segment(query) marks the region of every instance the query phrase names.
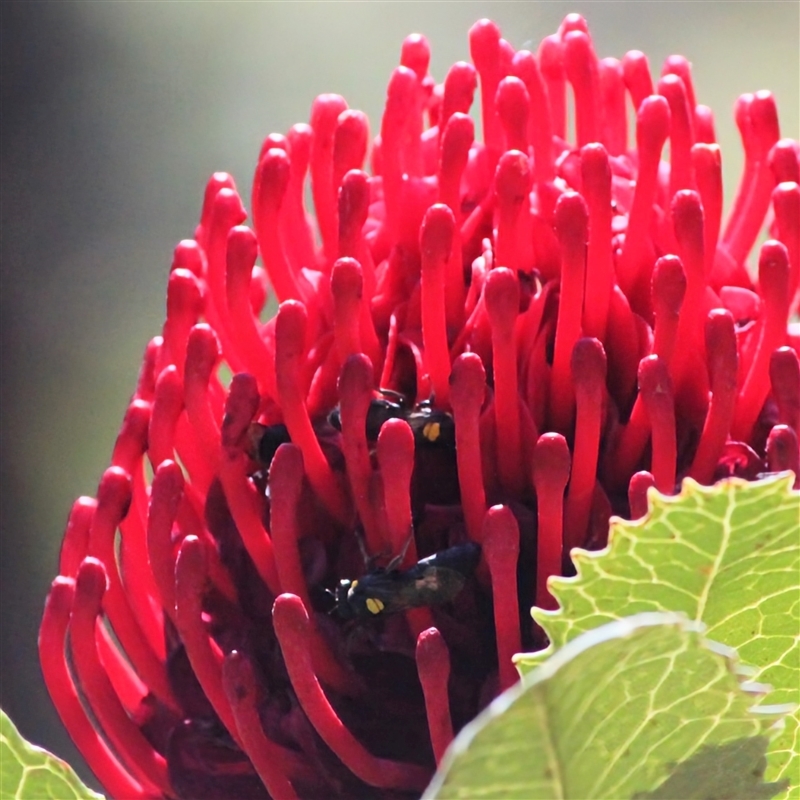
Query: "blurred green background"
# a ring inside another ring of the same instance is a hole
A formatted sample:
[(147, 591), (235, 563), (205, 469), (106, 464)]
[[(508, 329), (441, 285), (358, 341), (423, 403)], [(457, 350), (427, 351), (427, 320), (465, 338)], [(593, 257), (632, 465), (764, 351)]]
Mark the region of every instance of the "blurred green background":
[(43, 687), (36, 654), (36, 634), (44, 597), (55, 572), (62, 527), (74, 497), (93, 493), (109, 456), (148, 339), (161, 331), (166, 276), (174, 243), (194, 232), (206, 179), (215, 170), (231, 171), (246, 197), (262, 137), (307, 119), (313, 97), (320, 92), (337, 92), (370, 116), (373, 134), (378, 130), (386, 83), (407, 33), (425, 32), (433, 48), (432, 73), (440, 81), (453, 61), (468, 58), (467, 30), (484, 15), (495, 19), (514, 48), (533, 48), (572, 10), (587, 16), (599, 56), (622, 56), (628, 49), (643, 49), (657, 74), (666, 55), (681, 52), (693, 62), (697, 99), (715, 110), (729, 205), (743, 160), (731, 109), (738, 94), (769, 87), (777, 96), (783, 135), (797, 138), (800, 89), (800, 4), (796, 2), (230, 2), (2, 2), (2, 255), (2, 378), (1, 613), (0, 702), (28, 738), (79, 764)]

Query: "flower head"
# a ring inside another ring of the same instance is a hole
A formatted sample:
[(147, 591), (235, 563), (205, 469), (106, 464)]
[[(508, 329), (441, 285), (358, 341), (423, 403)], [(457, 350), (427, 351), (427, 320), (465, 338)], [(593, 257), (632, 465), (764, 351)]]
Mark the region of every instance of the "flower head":
[[(800, 149), (780, 136), (774, 98), (767, 91), (741, 97), (735, 111), (745, 150), (745, 169), (732, 210), (723, 224), (720, 154), (710, 109), (696, 103), (689, 62), (673, 55), (655, 85), (642, 52), (598, 60), (583, 17), (572, 15), (533, 52), (514, 50), (489, 20), (470, 30), (471, 63), (456, 63), (440, 85), (428, 74), (429, 48), (423, 36), (408, 36), (389, 82), (380, 132), (371, 142), (367, 118), (335, 94), (316, 98), (309, 123), (266, 137), (249, 196), (251, 225), (230, 175), (211, 176), (195, 236), (177, 244), (168, 283), (166, 322), (147, 348), (137, 387), (96, 497), (75, 501), (42, 625), (39, 648), (47, 685), (69, 731), (106, 789), (115, 797), (395, 797), (419, 795), (456, 731), (515, 678), (511, 655), (544, 642), (526, 610), (553, 606), (546, 579), (571, 570), (570, 547), (603, 547), (611, 514), (641, 517), (650, 485), (670, 494), (684, 475), (707, 484), (724, 475), (798, 468), (800, 401), (799, 334), (786, 324), (800, 302)], [(772, 238), (758, 249), (756, 279), (746, 263), (767, 218)], [(566, 132), (567, 85), (574, 96), (575, 142)], [(274, 318), (261, 322), (268, 286), (280, 305)], [(636, 141), (628, 142), (627, 97), (636, 111)], [(468, 112), (475, 101), (481, 106), (482, 141)], [(303, 200), (309, 176), (316, 217), (308, 217)]]

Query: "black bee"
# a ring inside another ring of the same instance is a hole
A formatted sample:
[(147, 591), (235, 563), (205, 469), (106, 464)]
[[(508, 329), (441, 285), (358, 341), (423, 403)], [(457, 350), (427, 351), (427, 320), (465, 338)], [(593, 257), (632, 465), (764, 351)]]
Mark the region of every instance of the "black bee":
[(479, 563), (481, 548), (477, 543), (469, 542), (439, 552), (423, 559), (407, 570), (401, 571), (389, 565), (386, 569), (377, 569), (356, 580), (341, 580), (335, 591), (335, 610), (342, 619), (366, 619), (399, 612), (410, 608), (435, 605), (452, 601), (460, 592)]
[(278, 448), (283, 444), (291, 442), (288, 430), (284, 424), (280, 423), (268, 426), (257, 423), (252, 423), (248, 432), (249, 442), (248, 454), (265, 467), (269, 467)]

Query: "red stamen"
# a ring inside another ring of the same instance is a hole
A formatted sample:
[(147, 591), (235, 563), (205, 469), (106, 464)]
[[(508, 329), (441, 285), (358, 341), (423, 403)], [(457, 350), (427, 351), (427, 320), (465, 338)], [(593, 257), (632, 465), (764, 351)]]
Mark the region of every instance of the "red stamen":
[(653, 271), (652, 294), (652, 303), (654, 310), (654, 337), (653, 352), (669, 365), (674, 351), (681, 310), (686, 291), (687, 282), (682, 263), (677, 256), (667, 255), (658, 259)]
[(176, 366), (170, 365), (163, 370), (159, 376), (156, 386), (148, 433), (148, 455), (154, 471), (162, 461), (174, 458), (175, 435), (178, 419), (183, 409), (183, 385)]
[(68, 520), (59, 557), (59, 574), (68, 578), (74, 578), (77, 574), (78, 568), (88, 552), (89, 533), (93, 517), (98, 503), (94, 498), (86, 497), (79, 497), (73, 504)]
[(712, 144), (716, 143), (716, 137), (713, 112), (708, 106), (698, 104), (694, 110), (694, 130), (696, 143)]
[(552, 181), (555, 176), (553, 138), (553, 127), (549, 102), (545, 82), (535, 56), (527, 50), (521, 50), (515, 54), (512, 64), (512, 73), (524, 82), (529, 97), (528, 130), (528, 140), (532, 146), (534, 159), (533, 167), (535, 184)]
[(461, 61), (450, 66), (444, 82), (444, 90), (439, 125), (440, 137), (446, 130), (451, 116), (456, 113), (468, 114), (473, 102), (475, 91), (477, 87), (477, 74), (475, 68), (469, 63)]
[(131, 609), (118, 571), (115, 552), (115, 543), (117, 527), (127, 512), (131, 497), (131, 477), (118, 467), (110, 467), (104, 474), (99, 484), (97, 496), (98, 505), (91, 524), (88, 554), (102, 561), (108, 574), (109, 586), (104, 598), (104, 608), (115, 633), (136, 671), (159, 699), (172, 708), (177, 707), (169, 685), (164, 665), (152, 650)]
[(561, 284), (553, 362), (549, 414), (553, 427), (565, 432), (571, 427), (575, 404), (575, 399), (570, 370), (570, 361), (575, 344), (580, 337), (585, 275), (588, 216), (588, 209), (581, 195), (574, 192), (565, 192), (558, 201), (555, 212), (555, 226), (561, 250)]
[(455, 221), (451, 210), (445, 205), (437, 204), (428, 209), (423, 220), (420, 235), (422, 302), (422, 326), (425, 366), (430, 377), (437, 406), (445, 409), (449, 407), (449, 386), (450, 364), (445, 315), (445, 272), (451, 253), (455, 231)]
[(349, 518), (346, 499), (322, 451), (311, 424), (300, 384), (300, 373), (306, 350), (307, 313), (303, 304), (296, 301), (286, 301), (279, 306), (276, 322), (276, 351), (275, 364), (279, 401), (292, 442), (300, 446), (309, 480), (314, 490), (331, 513), (342, 522)]
[(205, 323), (193, 326), (188, 339), (184, 381), (184, 402), (188, 418), (209, 466), (215, 468), (218, 460), (220, 439), (219, 429), (210, 406), (209, 389), (209, 382), (219, 360), (220, 348), (214, 329)]
[(166, 320), (163, 327), (163, 361), (175, 366), (181, 379), (183, 375), (189, 333), (192, 327), (198, 322), (205, 306), (201, 287), (197, 277), (187, 269), (174, 269), (169, 276), (167, 291), (167, 309)]
[(697, 104), (691, 74), (691, 64), (684, 56), (678, 55), (670, 55), (666, 59), (662, 68), (662, 76), (670, 75), (675, 75), (679, 77), (683, 83), (689, 108), (693, 115)]
[(617, 277), (622, 290), (636, 309), (646, 309), (650, 286), (650, 265), (653, 254), (650, 232), (657, 186), (657, 179), (662, 149), (670, 130), (670, 109), (666, 99), (658, 95), (648, 96), (641, 104), (637, 116), (636, 138), (639, 163), (637, 178), (622, 251), (617, 264)]
[(340, 258), (335, 263), (331, 272), (330, 287), (334, 305), (333, 327), (336, 347), (340, 363), (344, 363), (348, 357), (362, 352), (360, 337), (360, 324), (363, 287), (362, 269), (359, 263), (352, 258)]
[(333, 189), (337, 191), (345, 174), (351, 170), (361, 170), (364, 164), (369, 140), (369, 124), (367, 116), (362, 111), (354, 110), (344, 110), (338, 117), (335, 128), (333, 150)]
[(141, 399), (149, 402), (153, 399), (157, 374), (157, 366), (161, 358), (161, 352), (163, 349), (163, 339), (160, 335), (151, 339), (146, 347), (141, 369), (137, 381), (137, 386), (134, 395), (134, 399)]
[(273, 622), (291, 683), (301, 707), (322, 739), (354, 774), (369, 785), (411, 791), (421, 791), (430, 779), (430, 772), (422, 767), (375, 757), (362, 745), (344, 725), (327, 699), (313, 670), (309, 642), (310, 622), (302, 599), (290, 594), (282, 594), (277, 598), (273, 607)]
[(647, 58), (645, 54), (637, 50), (633, 50), (626, 53), (622, 60), (623, 74), (626, 87), (631, 96), (634, 111), (637, 112), (645, 99), (654, 94), (654, 87)]
[[(772, 393), (778, 407), (778, 419), (781, 424), (789, 425), (796, 431), (800, 430), (800, 360), (793, 347), (785, 346), (777, 349), (770, 355), (769, 374)], [(65, 572), (61, 569), (62, 574), (70, 574)]]
[(500, 42), (500, 30), (495, 23), (487, 19), (482, 19), (474, 24), (469, 32), (470, 55), (480, 78), (481, 114), (483, 129), (483, 139), (487, 148), (498, 156), (502, 150), (502, 130), (495, 103), (498, 85), (502, 77), (500, 66), (501, 53)]
[(568, 555), (563, 546), (563, 514), (564, 490), (569, 480), (571, 466), (569, 449), (563, 436), (556, 433), (546, 433), (539, 437), (534, 451), (533, 480), (536, 492), (538, 509), (536, 606), (549, 610), (557, 608), (557, 602), (547, 588), (548, 576), (561, 574), (564, 557)]
[(790, 267), (789, 288), (790, 310), (797, 310), (800, 303), (800, 186), (795, 182), (782, 182), (773, 190), (772, 199), (775, 216), (777, 238), (786, 246), (789, 256)]
[(289, 184), (280, 213), (282, 230), (284, 234), (283, 240), (290, 262), (295, 270), (303, 266), (312, 266), (317, 263), (313, 230), (305, 209), (305, 180), (311, 156), (313, 132), (309, 125), (302, 123), (291, 127), (287, 136), (291, 164)]
[(615, 285), (612, 290), (605, 345), (609, 362), (608, 379), (608, 388), (624, 416), (626, 410), (632, 406), (636, 390), (636, 380), (639, 359), (644, 355), (642, 346), (638, 343), (639, 331), (634, 314), (625, 295), (619, 286)]
[(277, 397), (276, 380), (274, 372), (274, 355), (268, 347), (261, 334), (258, 320), (252, 309), (250, 292), (254, 265), (259, 250), (254, 232), (245, 226), (236, 226), (229, 232), (227, 246), (226, 295), (232, 334), (235, 339), (245, 368), (257, 378), (261, 393), (273, 399)]
[(150, 693), (149, 689), (133, 670), (129, 662), (112, 638), (111, 634), (105, 625), (101, 625), (96, 628), (97, 643), (100, 659), (103, 669), (108, 676), (115, 692), (129, 715), (134, 716), (140, 708), (143, 700)]
[(625, 83), (622, 63), (617, 58), (604, 58), (599, 63), (599, 91), (602, 126), (602, 139), (609, 153), (614, 156), (626, 154), (627, 150), (627, 140), (628, 130), (625, 100)]
[(441, 155), (438, 174), (439, 196), (439, 202), (449, 206), (457, 221), (462, 219), (461, 206), (461, 183), (462, 177), (474, 139), (474, 124), (471, 118), (462, 112), (455, 112), (449, 119), (441, 139)]
[(520, 545), (518, 523), (508, 506), (497, 505), (489, 509), (484, 518), (482, 534), (484, 556), (491, 575), (500, 682), (501, 689), (505, 690), (518, 681), (518, 675), (512, 661), (513, 656), (521, 650), (519, 610), (517, 591), (517, 566)]
[(658, 81), (657, 93), (666, 98), (670, 108), (670, 164), (669, 197), (673, 198), (678, 191), (692, 189), (694, 185), (691, 166), (691, 149), (694, 143), (693, 116), (693, 107), (690, 107), (687, 90), (679, 76), (674, 74), (667, 74)]
[(784, 344), (786, 337), (786, 326), (789, 314), (789, 302), (788, 291), (789, 273), (788, 250), (779, 241), (769, 240), (762, 245), (759, 260), (759, 288), (763, 303), (762, 323), (754, 355), (739, 395), (732, 431), (733, 439), (745, 442), (749, 441), (752, 430), (769, 392), (769, 363), (772, 352)]
[(447, 748), (453, 740), (453, 731), (449, 703), (448, 688), (450, 672), (450, 657), (447, 645), (438, 629), (433, 626), (418, 635), (416, 647), (416, 659), (418, 672), (423, 691), (432, 747), (437, 765), (439, 765)]
[(553, 134), (563, 140), (566, 138), (566, 80), (564, 70), (564, 47), (558, 34), (545, 37), (540, 44), (538, 54), (541, 71), (547, 86), (547, 92), (551, 114)]
[(563, 36), (564, 50), (564, 63), (566, 75), (573, 89), (575, 109), (575, 122), (577, 146), (582, 147), (587, 144), (598, 141), (600, 137), (599, 110), (598, 98), (599, 94), (599, 83), (597, 59), (590, 37), (581, 30), (573, 30)]
[(524, 153), (517, 150), (509, 150), (503, 154), (498, 163), (495, 175), (495, 187), (497, 202), (497, 225), (495, 239), (496, 265), (515, 271), (527, 269), (524, 256), (522, 240), (525, 229), (525, 218), (527, 214), (520, 214), (526, 206), (531, 187), (531, 174), (528, 156)]
[(797, 142), (791, 139), (782, 139), (775, 144), (769, 153), (769, 161), (776, 183), (789, 182), (800, 183), (800, 150)]
[(630, 520), (636, 520), (646, 516), (649, 511), (649, 506), (647, 494), (649, 489), (655, 486), (655, 480), (652, 473), (645, 471), (638, 471), (631, 477), (628, 490), (628, 495), (630, 510)]
[(643, 405), (650, 425), (652, 450), (651, 459), (651, 471), (654, 477), (656, 488), (663, 494), (672, 494), (675, 486), (677, 451), (675, 412), (672, 386), (667, 365), (656, 354), (642, 359), (639, 369), (639, 386)]
[(737, 398), (738, 353), (733, 317), (728, 310), (716, 309), (710, 312), (705, 327), (705, 341), (712, 396), (699, 444), (688, 475), (701, 483), (708, 484), (713, 482), (715, 469), (721, 455), (730, 430)]
[(151, 411), (151, 403), (140, 399), (133, 399), (126, 412), (121, 429), (114, 446), (111, 459), (111, 465), (119, 467), (129, 473), (133, 472), (147, 447), (147, 434)]
[(102, 563), (91, 557), (82, 562), (77, 578), (75, 595), (69, 627), (72, 661), (87, 701), (102, 730), (136, 778), (146, 790), (157, 794), (159, 790), (167, 794), (171, 793), (164, 757), (156, 752), (127, 714), (113, 688), (99, 660), (95, 634), (103, 596), (106, 589), (106, 574)]
[(507, 150), (516, 150), (528, 154), (528, 136), (529, 98), (525, 84), (517, 77), (509, 76), (502, 79), (498, 86), (495, 103), (502, 126), (505, 133)]
[(794, 489), (800, 485), (800, 452), (798, 448), (798, 438), (794, 429), (786, 425), (779, 424), (772, 428), (767, 440), (766, 450), (768, 470), (772, 472), (780, 472), (790, 470), (795, 474)]
[(220, 720), (225, 726), (237, 745), (241, 747), (238, 731), (231, 708), (223, 689), (221, 673), (222, 654), (207, 632), (203, 619), (202, 598), (207, 578), (207, 570), (205, 548), (196, 536), (186, 536), (181, 544), (176, 562), (175, 574), (176, 626), (193, 671), (202, 689)]
[(339, 237), (339, 257), (347, 257), (358, 258), (361, 250), (362, 232), (363, 227), (368, 218), (370, 197), (370, 191), (369, 178), (366, 173), (358, 170), (352, 170), (342, 177), (338, 201)]
[(264, 733), (259, 716), (257, 702), (257, 686), (251, 663), (245, 656), (234, 650), (225, 657), (222, 668), (222, 681), (226, 696), (232, 710), (237, 730), (245, 752), (273, 800), (296, 800), (297, 796), (284, 770), (287, 759), (291, 752), (271, 741)]
[(575, 31), (586, 33), (588, 33), (588, 24), (585, 18), (581, 15), (577, 13), (568, 13), (559, 26), (558, 32), (562, 39), (570, 32)]
[(224, 189), (236, 191), (235, 183), (232, 177), (224, 172), (214, 172), (206, 185), (200, 222), (195, 231), (195, 239), (205, 253), (208, 249), (210, 232), (212, 224), (213, 207), (217, 194)]
[(451, 399), (455, 424), (457, 466), (461, 498), (468, 535), (472, 541), (481, 542), (483, 521), (486, 510), (486, 503), (482, 472), (479, 426), (480, 414), (486, 392), (486, 377), (482, 361), (476, 353), (464, 353), (454, 361), (451, 376)]
[(605, 340), (609, 304), (614, 281), (614, 273), (612, 239), (612, 224), (611, 171), (606, 150), (601, 144), (590, 144), (581, 149), (582, 193), (589, 209), (589, 238), (587, 255), (583, 321), (584, 334), (601, 340)]
[(142, 787), (117, 759), (88, 716), (70, 675), (64, 648), (75, 590), (74, 580), (59, 576), (53, 582), (47, 598), (38, 640), (39, 657), (45, 683), (61, 719), (71, 738), (102, 785), (111, 796), (137, 800), (147, 796)]
[(696, 183), (703, 208), (704, 234), (705, 274), (707, 279), (711, 276), (715, 258), (721, 223), (723, 200), (722, 178), (720, 148), (715, 144), (695, 144), (691, 151), (692, 164)]
[(592, 338), (579, 339), (574, 348), (571, 361), (571, 371), (575, 389), (577, 406), (572, 470), (565, 508), (565, 520), (564, 551), (568, 552), (574, 547), (583, 546), (587, 534), (595, 486), (600, 439), (604, 416), (605, 383), (607, 366), (605, 352), (600, 341)]
[(184, 239), (179, 242), (174, 249), (173, 254), (173, 259), (171, 265), (171, 271), (182, 269), (189, 270), (197, 279), (203, 279), (207, 268), (205, 253), (198, 243), (193, 239)]

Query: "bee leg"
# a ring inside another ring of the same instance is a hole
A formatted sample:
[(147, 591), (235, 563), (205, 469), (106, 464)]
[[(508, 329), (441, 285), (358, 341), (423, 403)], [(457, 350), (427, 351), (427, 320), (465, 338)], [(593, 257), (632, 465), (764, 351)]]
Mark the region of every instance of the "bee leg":
[(400, 553), (393, 558), (386, 567), (386, 571), (390, 572), (397, 569), (403, 561), (405, 557), (411, 542), (414, 536), (414, 531), (413, 526), (410, 526), (408, 536), (402, 548)]

